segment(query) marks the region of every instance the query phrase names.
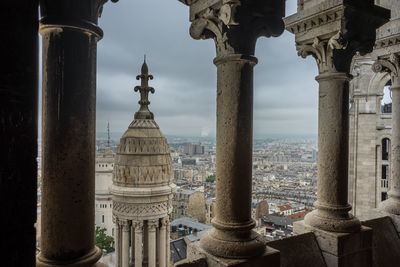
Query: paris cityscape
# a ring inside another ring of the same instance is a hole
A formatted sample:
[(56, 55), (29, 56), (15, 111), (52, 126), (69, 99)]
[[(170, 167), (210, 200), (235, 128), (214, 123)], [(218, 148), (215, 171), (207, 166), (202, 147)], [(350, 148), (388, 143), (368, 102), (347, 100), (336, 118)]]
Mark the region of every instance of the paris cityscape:
[[(256, 222), (255, 231), (263, 236), (266, 241), (276, 240), (292, 235), (293, 222), (302, 220), (313, 208), (313, 203), (316, 199), (317, 183), (317, 146), (316, 137), (289, 137), (285, 138), (254, 139), (253, 160), (252, 217)], [(166, 136), (170, 147), (174, 178), (174, 182), (177, 186), (174, 195), (171, 228), (171, 256), (174, 263), (184, 259), (187, 244), (182, 240), (198, 241), (202, 233), (212, 228), (211, 221), (213, 217), (213, 206), (215, 202), (216, 156), (216, 144), (215, 139), (202, 137), (186, 137)], [(112, 217), (112, 199), (107, 186), (111, 185), (115, 153), (119, 144), (119, 139), (108, 138), (108, 133), (100, 132), (96, 141), (96, 163), (102, 163), (96, 166), (96, 229), (105, 229), (104, 234), (109, 237), (110, 244), (105, 251), (104, 261), (111, 267), (114, 261), (113, 256), (114, 250), (113, 245), (115, 232)], [(199, 233), (194, 238), (193, 231), (186, 230), (190, 227), (198, 229)], [(39, 190), (38, 207), (38, 217), (40, 214), (40, 192)], [(107, 174), (105, 184), (100, 181), (105, 173)], [(40, 248), (40, 236), (38, 236), (38, 251)], [(40, 189), (40, 168), (38, 178)], [(114, 136), (119, 134), (110, 134)]]

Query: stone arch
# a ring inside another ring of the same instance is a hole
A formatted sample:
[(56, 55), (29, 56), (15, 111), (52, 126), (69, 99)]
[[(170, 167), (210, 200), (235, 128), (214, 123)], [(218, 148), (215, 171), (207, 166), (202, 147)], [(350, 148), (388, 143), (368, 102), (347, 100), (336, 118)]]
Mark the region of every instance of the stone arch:
[(391, 77), (389, 73), (385, 72), (380, 72), (378, 73), (374, 73), (371, 80), (370, 80), (367, 91), (367, 95), (375, 94), (380, 95), (382, 96), (378, 98), (376, 105), (377, 105), (377, 113), (381, 113), (381, 106), (380, 108), (382, 98), (384, 93), (384, 89), (386, 85), (391, 79)]

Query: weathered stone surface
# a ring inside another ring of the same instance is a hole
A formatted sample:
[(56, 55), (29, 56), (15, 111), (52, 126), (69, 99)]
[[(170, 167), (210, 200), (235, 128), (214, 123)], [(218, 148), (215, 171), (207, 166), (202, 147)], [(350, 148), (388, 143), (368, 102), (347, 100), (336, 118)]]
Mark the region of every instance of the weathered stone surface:
[(316, 239), (313, 233), (304, 233), (306, 234), (297, 235), (276, 241), (268, 242), (267, 245), (279, 251), (281, 256), (281, 267), (301, 267), (305, 266), (320, 267), (325, 267), (326, 265), (320, 249)]
[(372, 248), (373, 252), (373, 267), (392, 267), (396, 263), (400, 262), (400, 239), (397, 231), (390, 217), (380, 217), (382, 218), (373, 219), (361, 222), (362, 224), (373, 229), (373, 244)]
[[(211, 267), (256, 267), (267, 266), (276, 267), (280, 266), (280, 252), (268, 246), (265, 251), (262, 255), (248, 259), (235, 259), (223, 258), (215, 256), (202, 249), (198, 241), (189, 245), (187, 253), (187, 257), (191, 261), (186, 261), (184, 266), (198, 266), (196, 265), (189, 265), (195, 262), (197, 262), (203, 266), (205, 258), (206, 266)], [(175, 265), (181, 267), (181, 265)]]
[(322, 254), (325, 260), (326, 266), (331, 267), (343, 266), (350, 267), (361, 266), (359, 267), (372, 266), (372, 229), (368, 227), (361, 227), (360, 232), (350, 233), (341, 233), (321, 230), (317, 228), (305, 224), (304, 221), (294, 222), (294, 233), (299, 234), (310, 232), (313, 232), (314, 235), (322, 252)]

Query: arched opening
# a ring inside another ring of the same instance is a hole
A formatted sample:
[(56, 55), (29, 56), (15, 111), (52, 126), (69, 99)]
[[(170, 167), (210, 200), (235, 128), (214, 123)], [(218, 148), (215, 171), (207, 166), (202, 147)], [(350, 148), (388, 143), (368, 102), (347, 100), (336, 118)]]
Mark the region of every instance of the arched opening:
[(392, 95), (390, 89), (391, 84), (391, 80), (389, 80), (386, 84), (383, 90), (383, 96), (381, 102), (381, 113), (387, 113), (385, 114), (392, 113)]

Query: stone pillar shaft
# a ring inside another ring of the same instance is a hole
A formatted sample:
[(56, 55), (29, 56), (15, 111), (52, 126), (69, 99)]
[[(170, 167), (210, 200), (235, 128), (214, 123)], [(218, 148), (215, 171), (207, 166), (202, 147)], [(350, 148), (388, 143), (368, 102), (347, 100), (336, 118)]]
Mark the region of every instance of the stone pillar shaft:
[(251, 217), (252, 165), (252, 144), (253, 90), (253, 67), (257, 61), (255, 58), (251, 57), (245, 60), (241, 59), (241, 55), (231, 55), (226, 58), (218, 58), (214, 61), (217, 66), (217, 148), (216, 169), (217, 173), (216, 194), (217, 201), (216, 214), (214, 223), (218, 229), (219, 224), (235, 224), (246, 228), (254, 224)]
[(116, 262), (115, 262), (117, 267), (119, 267), (121, 262), (120, 260), (121, 258), (121, 245), (120, 247), (121, 237), (120, 233), (121, 229), (119, 223), (119, 221), (116, 221), (115, 224), (115, 243), (114, 241), (115, 247), (115, 254)]
[(166, 266), (170, 266), (170, 259), (171, 255), (170, 248), (170, 222), (171, 221), (167, 220), (166, 225)]
[(166, 228), (165, 223), (162, 222), (159, 232), (159, 267), (166, 267), (166, 256), (167, 248), (166, 243), (167, 239), (166, 232)]
[(122, 243), (121, 252), (122, 267), (129, 267), (129, 234), (130, 236), (129, 229), (129, 225), (127, 221), (125, 222), (124, 223), (122, 229)]
[(141, 222), (137, 223), (137, 221), (134, 225), (135, 233), (135, 267), (140, 267), (142, 266), (143, 258), (142, 244), (143, 236), (143, 223)]
[(391, 156), (392, 162), (391, 171), (392, 169), (392, 181), (391, 188), (388, 194), (391, 198), (396, 198), (399, 204), (398, 211), (399, 211), (398, 215), (400, 215), (400, 83), (398, 82), (390, 87), (392, 94), (392, 139), (391, 144), (392, 152)]
[(360, 229), (360, 222), (347, 213), (352, 209), (348, 202), (348, 143), (349, 125), (348, 121), (349, 99), (349, 82), (351, 78), (347, 73), (335, 72), (326, 72), (321, 74), (316, 78), (319, 83), (319, 101), (318, 124), (318, 186), (317, 201), (313, 204), (317, 209), (305, 217), (305, 222), (310, 225), (318, 228), (331, 231), (346, 232), (356, 231)]
[(61, 264), (65, 261), (71, 262), (80, 261), (84, 258), (91, 258), (83, 260), (88, 266), (100, 259), (102, 252), (94, 246), (94, 232), (95, 146), (96, 76), (96, 44), (99, 36), (82, 29), (42, 24), (40, 30), (43, 37), (43, 89), (42, 158), (43, 162), (42, 175), (43, 179), (42, 188), (42, 233), (41, 252), (38, 258), (39, 266), (56, 265)]
[(132, 265), (134, 264), (135, 252), (135, 231), (134, 226), (132, 223), (131, 232), (131, 246), (130, 251), (131, 257), (130, 261)]
[(151, 267), (156, 267), (156, 225), (153, 221), (151, 225), (148, 225), (148, 261), (149, 259), (148, 266)]

